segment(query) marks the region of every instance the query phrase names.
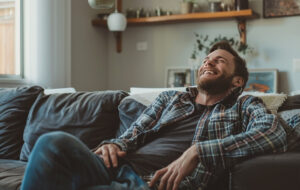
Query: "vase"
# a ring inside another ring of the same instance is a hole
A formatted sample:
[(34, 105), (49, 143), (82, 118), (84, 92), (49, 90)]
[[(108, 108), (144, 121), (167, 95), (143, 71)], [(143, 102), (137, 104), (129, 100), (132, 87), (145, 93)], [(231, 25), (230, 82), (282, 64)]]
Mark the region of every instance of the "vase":
[(193, 12), (192, 11), (193, 3), (191, 2), (181, 2), (181, 14), (185, 14)]

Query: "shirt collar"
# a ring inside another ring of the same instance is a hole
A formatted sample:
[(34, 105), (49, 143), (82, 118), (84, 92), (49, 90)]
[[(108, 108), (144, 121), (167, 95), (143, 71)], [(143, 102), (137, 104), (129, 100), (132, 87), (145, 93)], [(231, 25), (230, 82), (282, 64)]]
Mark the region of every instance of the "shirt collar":
[[(231, 105), (235, 103), (237, 99), (241, 94), (243, 90), (243, 88), (241, 87), (237, 87), (232, 89), (231, 93), (230, 93), (221, 100), (215, 103), (213, 106), (217, 104), (218, 104), (222, 103), (220, 104), (229, 105), (227, 104)], [(190, 94), (191, 98), (196, 98), (197, 94), (198, 96), (198, 91), (197, 87), (193, 86), (189, 87), (187, 87), (186, 91)]]

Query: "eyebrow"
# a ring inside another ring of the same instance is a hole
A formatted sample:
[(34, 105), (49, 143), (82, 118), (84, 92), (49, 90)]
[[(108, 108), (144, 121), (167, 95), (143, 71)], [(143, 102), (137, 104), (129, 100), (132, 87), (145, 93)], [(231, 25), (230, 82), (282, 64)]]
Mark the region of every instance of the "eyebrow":
[(228, 63), (228, 61), (225, 57), (219, 56), (215, 57), (218, 59), (220, 58), (225, 59)]
[[(226, 58), (221, 56), (217, 56), (216, 58), (218, 59), (221, 58), (227, 61), (228, 62), (229, 62)], [(205, 60), (209, 58), (209, 56), (207, 56), (203, 59)]]

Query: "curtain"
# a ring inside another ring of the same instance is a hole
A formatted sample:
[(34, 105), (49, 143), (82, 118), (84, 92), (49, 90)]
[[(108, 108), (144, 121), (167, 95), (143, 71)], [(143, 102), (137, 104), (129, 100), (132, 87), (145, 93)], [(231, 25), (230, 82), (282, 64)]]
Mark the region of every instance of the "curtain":
[(24, 74), (25, 79), (31, 84), (41, 85), (45, 88), (60, 88), (69, 87), (71, 84), (71, 0), (24, 0)]

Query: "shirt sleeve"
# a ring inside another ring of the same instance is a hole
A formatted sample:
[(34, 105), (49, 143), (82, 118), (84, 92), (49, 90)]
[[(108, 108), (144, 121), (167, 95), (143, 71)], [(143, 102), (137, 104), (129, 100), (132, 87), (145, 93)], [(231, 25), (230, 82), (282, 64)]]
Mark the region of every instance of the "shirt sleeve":
[(168, 104), (169, 100), (176, 94), (176, 91), (165, 91), (160, 94), (151, 105), (148, 106), (135, 122), (133, 122), (129, 129), (124, 132), (125, 133), (118, 138), (103, 141), (98, 147), (99, 147), (104, 144), (111, 143), (117, 144), (121, 149), (122, 151), (126, 151), (126, 152), (134, 150), (142, 144), (144, 143), (145, 137), (145, 133), (144, 132), (154, 127), (157, 123), (161, 116), (163, 111)]
[(242, 101), (242, 109), (243, 131), (238, 134), (229, 136), (223, 139), (217, 139), (198, 142), (196, 144), (199, 156), (199, 160), (207, 167), (221, 165), (225, 168), (230, 164), (230, 161), (236, 158), (246, 158), (264, 153), (268, 153), (285, 151), (287, 147), (286, 138), (286, 133), (282, 126), (280, 125), (276, 116), (268, 111), (260, 98), (249, 96)]

